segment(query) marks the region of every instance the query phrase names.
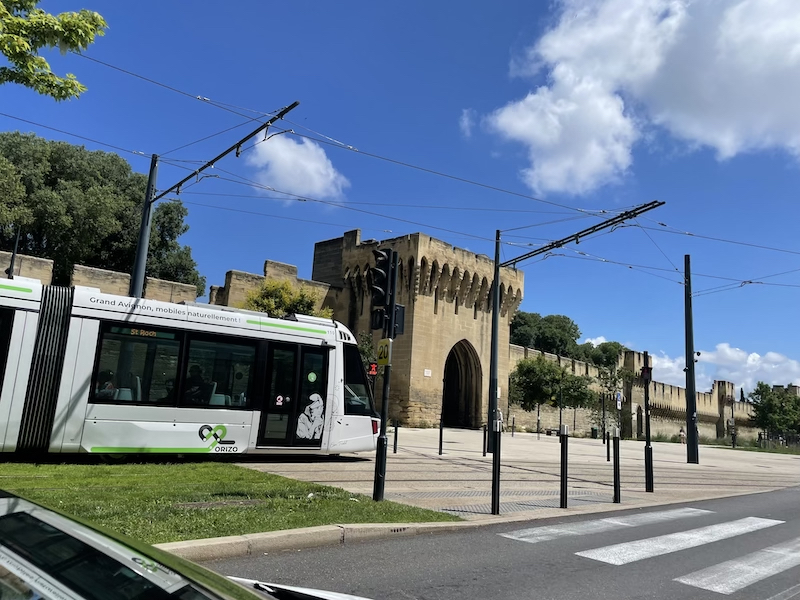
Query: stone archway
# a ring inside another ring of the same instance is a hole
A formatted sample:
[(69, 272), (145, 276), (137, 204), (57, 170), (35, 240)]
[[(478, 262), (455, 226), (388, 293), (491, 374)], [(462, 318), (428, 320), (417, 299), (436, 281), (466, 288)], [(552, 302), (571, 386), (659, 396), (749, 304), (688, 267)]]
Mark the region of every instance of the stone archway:
[(443, 384), (442, 411), (442, 418), (444, 426), (474, 428), (480, 425), (479, 411), (482, 388), (482, 376), (480, 360), (472, 344), (464, 338), (454, 345), (449, 353), (445, 364)]

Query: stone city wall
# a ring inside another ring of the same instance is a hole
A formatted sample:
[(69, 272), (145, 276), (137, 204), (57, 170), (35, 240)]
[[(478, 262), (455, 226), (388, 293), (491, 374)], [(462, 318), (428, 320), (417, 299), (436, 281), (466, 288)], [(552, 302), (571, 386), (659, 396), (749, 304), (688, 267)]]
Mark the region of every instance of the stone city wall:
[[(124, 296), (128, 296), (131, 275), (113, 271), (79, 265), (75, 265), (71, 276), (70, 285), (96, 288), (105, 293)], [(177, 303), (184, 301), (196, 301), (196, 286), (147, 277), (145, 283), (144, 298)], [(15, 260), (15, 275), (39, 280), (44, 285), (52, 284), (53, 260), (39, 258), (18, 254)], [(5, 270), (9, 267), (11, 254), (7, 252), (0, 252), (0, 277), (6, 277)]]
[[(755, 439), (759, 431), (749, 424), (753, 413), (751, 404), (739, 402), (734, 383), (715, 380), (710, 392), (696, 392), (698, 420), (698, 432), (701, 437), (722, 438), (729, 434), (729, 418), (735, 418), (737, 435), (741, 439)], [(653, 380), (650, 385), (651, 431), (652, 436), (675, 436), (686, 422), (686, 392), (684, 388)], [(624, 437), (637, 437), (643, 434), (644, 385), (639, 376), (623, 385), (623, 418), (622, 429)], [(596, 366), (580, 361), (510, 344), (509, 349), (509, 367), (511, 371), (520, 360), (542, 356), (558, 364), (571, 373), (590, 376), (594, 380), (589, 387), (601, 393), (601, 388), (597, 380), (599, 373)], [(564, 410), (563, 422), (573, 428), (573, 420), (578, 428), (574, 431), (579, 435), (588, 435), (592, 425), (599, 425), (600, 418), (596, 411), (577, 409), (577, 416), (573, 418), (572, 409)], [(634, 373), (639, 374), (644, 363), (643, 352), (627, 351), (620, 356), (619, 367), (628, 369)], [(515, 416), (517, 424), (531, 430), (536, 428), (536, 412), (529, 413), (512, 406), (510, 416)], [(558, 427), (558, 408), (543, 406), (540, 411), (541, 428)], [(611, 413), (616, 411), (613, 399), (609, 399), (608, 412), (609, 424), (614, 417)]]

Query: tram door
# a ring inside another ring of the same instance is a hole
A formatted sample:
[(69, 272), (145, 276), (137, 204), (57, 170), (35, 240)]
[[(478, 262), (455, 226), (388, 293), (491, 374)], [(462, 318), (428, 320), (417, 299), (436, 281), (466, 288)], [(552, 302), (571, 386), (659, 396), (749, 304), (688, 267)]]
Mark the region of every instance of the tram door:
[(269, 345), (267, 361), (266, 399), (260, 427), (258, 446), (309, 447), (321, 448), (325, 419), (327, 382), (328, 348), (275, 343)]

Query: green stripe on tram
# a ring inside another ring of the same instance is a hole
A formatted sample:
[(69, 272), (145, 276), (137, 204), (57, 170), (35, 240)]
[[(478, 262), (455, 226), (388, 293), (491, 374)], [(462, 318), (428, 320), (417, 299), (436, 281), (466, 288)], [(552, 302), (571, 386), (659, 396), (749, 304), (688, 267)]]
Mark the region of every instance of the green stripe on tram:
[(153, 448), (131, 447), (92, 447), (90, 452), (95, 453), (185, 453), (210, 453), (213, 449), (208, 447), (200, 448), (195, 447), (191, 448)]
[(275, 328), (306, 332), (320, 334), (325, 334), (329, 332), (325, 330), (314, 329), (292, 325), (275, 323), (269, 323), (263, 322), (256, 320), (247, 320), (247, 323), (250, 324)]
[(33, 290), (30, 288), (16, 286), (4, 284), (0, 284), (0, 289), (19, 292), (28, 293), (33, 293)]

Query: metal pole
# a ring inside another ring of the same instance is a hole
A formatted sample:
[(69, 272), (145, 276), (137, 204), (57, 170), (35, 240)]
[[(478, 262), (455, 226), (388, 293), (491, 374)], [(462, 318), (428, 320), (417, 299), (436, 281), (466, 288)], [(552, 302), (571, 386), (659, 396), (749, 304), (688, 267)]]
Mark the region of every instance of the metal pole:
[(180, 181), (162, 192), (156, 195), (155, 184), (157, 173), (157, 155), (152, 156), (150, 172), (143, 208), (136, 255), (129, 290), (130, 296), (138, 298), (142, 297), (144, 278), (148, 253), (151, 221), (151, 209), (153, 204), (160, 199), (175, 191), (179, 194), (182, 186), (192, 180), (199, 180), (199, 175), (207, 169), (214, 167), (215, 163), (230, 153), (236, 151), (238, 156), (243, 144), (263, 131), (267, 131), (269, 127), (299, 105), (297, 101), (279, 111), (256, 129), (221, 153), (207, 162)]
[(693, 331), (690, 255), (686, 254), (685, 259), (685, 333), (686, 355), (686, 409), (687, 463), (699, 464), (699, 449), (697, 423), (696, 390), (695, 385), (695, 357)]
[[(563, 400), (562, 385), (562, 381), (560, 378), (559, 383), (559, 432), (562, 428), (563, 414)], [(563, 372), (562, 374), (562, 380), (563, 378)]]
[(620, 431), (618, 427), (614, 429), (613, 446), (614, 459), (613, 468), (613, 503), (620, 503), (621, 501), (620, 461)]
[(158, 155), (152, 154), (145, 196), (143, 202), (141, 220), (134, 265), (129, 286), (129, 296), (142, 299), (145, 276), (145, 272), (148, 254), (152, 220), (152, 208), (154, 200), (158, 170)]
[(567, 488), (568, 466), (568, 445), (569, 431), (567, 425), (563, 425), (560, 430), (561, 444), (561, 458), (560, 501), (560, 508), (568, 508), (568, 492)]
[(495, 443), (493, 457), (493, 469), (492, 492), (492, 514), (496, 515), (500, 515), (500, 497), (499, 493), (500, 467), (502, 423), (499, 418), (495, 420)]
[(511, 429), (512, 433), (512, 438), (514, 437), (515, 431), (515, 416), (513, 416), (512, 419), (512, 425)]
[(487, 454), (487, 426), (485, 423), (483, 426), (483, 456), (485, 457)]
[(736, 448), (736, 429), (734, 409), (735, 407), (735, 397), (731, 395), (731, 403), (732, 401), (731, 410), (731, 432), (732, 448)]
[(645, 468), (646, 492), (653, 492), (653, 458), (651, 442), (650, 407), (650, 402), (649, 387), (651, 376), (649, 362), (649, 355), (647, 351), (644, 352), (644, 367), (643, 371), (644, 387), (645, 421), (646, 435), (645, 456)]
[(537, 401), (537, 440), (541, 439), (540, 438), (541, 431), (540, 410), (540, 405)]
[(610, 432), (606, 432), (605, 436), (606, 440), (607, 454), (607, 462), (610, 462), (611, 458), (611, 447)]
[[(388, 410), (390, 386), (391, 364), (384, 367), (380, 431), (377, 444), (376, 461), (373, 495), (373, 500), (381, 502), (384, 498), (384, 494), (388, 444), (386, 431), (388, 418)], [(398, 258), (397, 253), (392, 249), (391, 267), (389, 277), (390, 298), (387, 337), (394, 339), (395, 327), (396, 299), (396, 289)]]
[(8, 269), (5, 271), (8, 279), (14, 280), (14, 273), (16, 257), (18, 253), (18, 246), (20, 238), (21, 232), (21, 227), (17, 225), (16, 231), (14, 247), (11, 255), (10, 262)]
[(603, 444), (607, 443), (606, 442), (606, 393), (602, 393), (602, 432)]
[(399, 426), (398, 421), (396, 418), (394, 421), (394, 430), (393, 449), (393, 453), (395, 454), (397, 453), (398, 445), (398, 434)]
[(439, 434), (439, 444), (438, 453), (440, 457), (443, 453), (443, 419), (441, 415), (440, 417)]
[(498, 376), (499, 342), (500, 290), (500, 247), (501, 231), (496, 229), (494, 269), (494, 278), (492, 292), (492, 326), (490, 364), (489, 401), (489, 422), (493, 424), (488, 443), (489, 447), (493, 453), (492, 482), (491, 498), (492, 514), (500, 515), (500, 450), (501, 424), (498, 406)]
[(491, 290), (492, 322), (490, 357), (488, 415), (487, 423), (491, 425), (488, 441), (488, 451), (493, 453), (495, 429), (493, 423), (497, 418), (498, 398), (497, 400), (498, 377), (499, 337), (500, 289), (500, 247), (501, 231), (496, 229), (494, 272), (494, 278)]

